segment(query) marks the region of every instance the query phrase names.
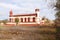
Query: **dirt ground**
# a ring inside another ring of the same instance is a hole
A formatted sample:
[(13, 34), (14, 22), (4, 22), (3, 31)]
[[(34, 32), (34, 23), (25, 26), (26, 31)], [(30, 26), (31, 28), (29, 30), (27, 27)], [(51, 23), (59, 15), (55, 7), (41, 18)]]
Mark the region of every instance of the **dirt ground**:
[(0, 40), (56, 40), (55, 36), (55, 32), (56, 32), (55, 28), (46, 27), (40, 28), (42, 27), (25, 27), (19, 26), (21, 27), (15, 26), (13, 27), (0, 27)]

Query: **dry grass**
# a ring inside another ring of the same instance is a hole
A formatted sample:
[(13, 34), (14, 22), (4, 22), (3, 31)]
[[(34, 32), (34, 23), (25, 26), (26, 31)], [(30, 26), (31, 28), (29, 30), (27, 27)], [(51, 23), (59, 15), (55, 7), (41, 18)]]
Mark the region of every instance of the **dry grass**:
[(40, 27), (42, 28), (38, 27), (2, 27), (1, 25), (0, 30), (0, 40), (56, 40), (55, 36), (56, 30), (55, 28), (45, 27)]

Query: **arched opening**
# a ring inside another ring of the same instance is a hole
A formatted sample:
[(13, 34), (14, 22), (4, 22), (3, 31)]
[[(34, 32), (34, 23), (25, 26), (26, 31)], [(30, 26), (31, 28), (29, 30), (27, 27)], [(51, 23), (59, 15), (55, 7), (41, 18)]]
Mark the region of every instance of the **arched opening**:
[(21, 22), (23, 22), (23, 18), (21, 18)]
[(33, 17), (33, 22), (35, 22), (35, 17)]
[(30, 18), (28, 18), (28, 22), (30, 22)]

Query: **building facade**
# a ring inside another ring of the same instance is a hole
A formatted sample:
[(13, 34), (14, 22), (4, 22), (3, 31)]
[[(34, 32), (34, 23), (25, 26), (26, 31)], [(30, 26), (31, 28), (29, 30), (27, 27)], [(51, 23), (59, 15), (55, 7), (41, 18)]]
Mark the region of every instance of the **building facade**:
[(33, 13), (26, 14), (28, 13), (24, 14), (21, 13), (20, 15), (18, 14), (19, 15), (14, 15), (11, 9), (10, 13), (9, 18), (8, 21), (10, 21), (6, 24), (16, 24), (16, 19), (18, 19), (18, 24), (40, 24), (41, 23), (41, 19), (43, 19), (39, 16), (39, 12), (40, 10), (39, 9), (35, 9), (35, 12)]

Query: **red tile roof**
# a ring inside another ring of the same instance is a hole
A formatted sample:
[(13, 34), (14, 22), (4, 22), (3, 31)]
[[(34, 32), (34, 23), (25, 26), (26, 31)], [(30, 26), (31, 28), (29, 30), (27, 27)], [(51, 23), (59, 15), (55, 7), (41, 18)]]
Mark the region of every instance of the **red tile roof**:
[(20, 14), (16, 15), (13, 15), (13, 17), (25, 16), (37, 16), (37, 14), (35, 13), (33, 14), (22, 14), (18, 15)]

